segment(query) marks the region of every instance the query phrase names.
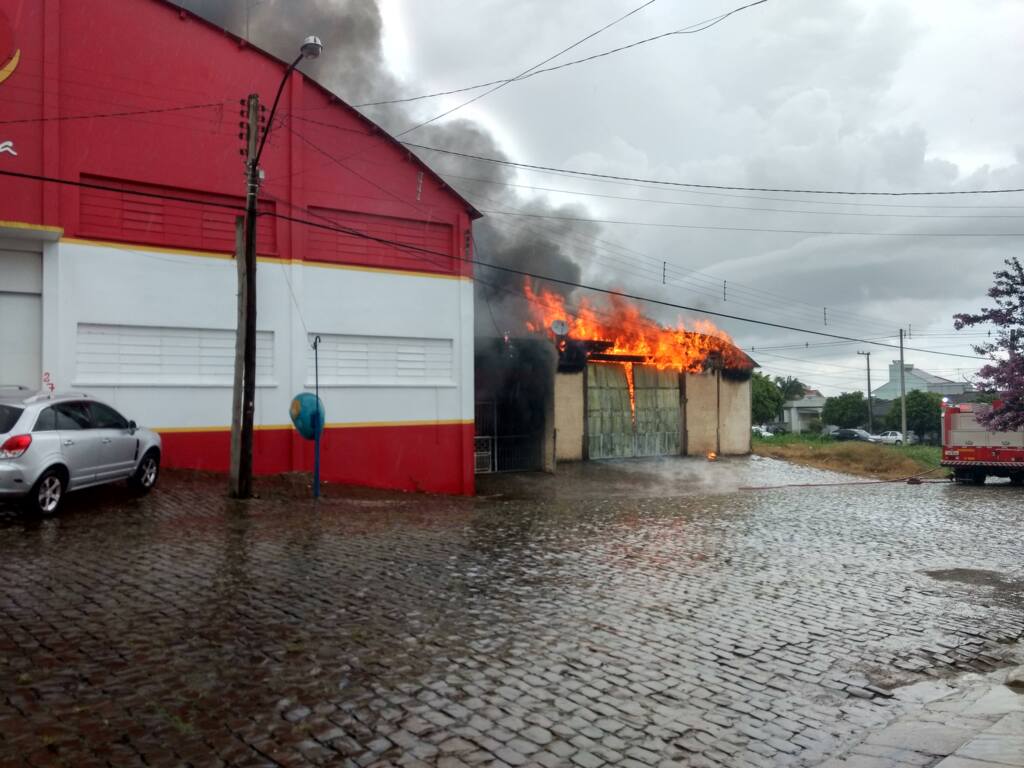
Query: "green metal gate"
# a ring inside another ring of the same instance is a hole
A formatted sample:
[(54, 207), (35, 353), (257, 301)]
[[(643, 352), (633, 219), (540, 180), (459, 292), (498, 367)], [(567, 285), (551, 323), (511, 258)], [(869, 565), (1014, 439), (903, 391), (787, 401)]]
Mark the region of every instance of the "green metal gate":
[(635, 456), (679, 455), (681, 451), (681, 421), (679, 379), (678, 371), (660, 370), (652, 366), (633, 365), (635, 392)]
[(626, 364), (589, 363), (587, 370), (587, 436), (588, 458), (593, 459), (667, 455), (678, 455), (680, 451), (681, 418), (680, 414), (679, 375), (674, 371), (660, 371), (651, 366), (631, 364), (634, 379), (635, 417), (631, 407)]

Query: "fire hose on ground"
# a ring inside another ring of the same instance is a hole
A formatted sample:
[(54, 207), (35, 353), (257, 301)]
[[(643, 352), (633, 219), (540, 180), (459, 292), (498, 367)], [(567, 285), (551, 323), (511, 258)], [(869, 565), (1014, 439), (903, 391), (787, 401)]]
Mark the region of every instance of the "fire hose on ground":
[(859, 485), (875, 485), (895, 483), (904, 483), (912, 485), (917, 485), (927, 483), (945, 483), (949, 480), (933, 479), (921, 480), (926, 476), (945, 469), (947, 467), (938, 467), (918, 474), (893, 479), (861, 480), (809, 483), (795, 483), (765, 486), (740, 486), (739, 490), (744, 491), (767, 490), (791, 488), (802, 488)]

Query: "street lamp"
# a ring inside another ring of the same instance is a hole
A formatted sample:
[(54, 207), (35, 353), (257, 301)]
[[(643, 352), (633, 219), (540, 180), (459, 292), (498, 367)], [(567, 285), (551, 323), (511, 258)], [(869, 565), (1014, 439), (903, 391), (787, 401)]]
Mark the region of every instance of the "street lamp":
[(321, 40), (316, 36), (307, 36), (300, 47), (300, 53), (290, 65), (283, 76), (276, 93), (256, 155), (250, 162), (258, 165), (267, 137), (269, 134), (282, 92), (289, 75), (303, 59), (317, 59), (322, 52), (323, 48)]
[(247, 186), (244, 228), (244, 260), (238, 260), (238, 294), (240, 302), (236, 340), (236, 351), (233, 398), (229, 492), (235, 498), (250, 498), (252, 493), (254, 400), (255, 395), (256, 339), (256, 229), (258, 192), (260, 180), (259, 162), (270, 131), (283, 89), (291, 73), (304, 58), (316, 59), (324, 49), (322, 43), (317, 36), (308, 36), (301, 45), (299, 54), (286, 70), (279, 84), (265, 128), (259, 136), (259, 94), (250, 94), (247, 101), (248, 113), (248, 137), (246, 155)]

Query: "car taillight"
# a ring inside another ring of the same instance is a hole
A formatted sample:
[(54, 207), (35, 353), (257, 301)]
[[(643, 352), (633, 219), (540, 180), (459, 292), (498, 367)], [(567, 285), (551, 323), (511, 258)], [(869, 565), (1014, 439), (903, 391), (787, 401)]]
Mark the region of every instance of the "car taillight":
[(23, 455), (32, 443), (32, 437), (28, 434), (23, 434), (10, 437), (0, 446), (0, 459), (6, 459), (17, 458)]

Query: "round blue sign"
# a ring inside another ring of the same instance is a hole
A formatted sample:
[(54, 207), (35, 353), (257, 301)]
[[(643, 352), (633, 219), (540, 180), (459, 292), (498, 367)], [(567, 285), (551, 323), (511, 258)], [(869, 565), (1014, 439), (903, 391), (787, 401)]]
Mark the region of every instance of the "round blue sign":
[(304, 392), (294, 397), (291, 403), (290, 410), (291, 419), (296, 429), (305, 439), (312, 440), (323, 432), (326, 417), (323, 402), (312, 393)]

